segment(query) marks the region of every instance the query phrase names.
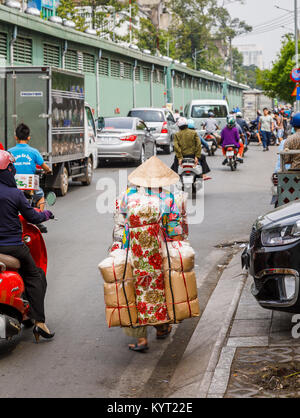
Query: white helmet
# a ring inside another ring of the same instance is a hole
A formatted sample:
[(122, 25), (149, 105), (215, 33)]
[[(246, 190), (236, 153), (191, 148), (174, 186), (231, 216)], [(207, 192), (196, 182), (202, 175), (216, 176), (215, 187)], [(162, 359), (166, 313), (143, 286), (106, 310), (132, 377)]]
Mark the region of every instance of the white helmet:
[(236, 117), (238, 117), (242, 118), (242, 113), (241, 112), (237, 112), (236, 115)]
[(187, 126), (188, 126), (188, 122), (186, 118), (182, 117), (180, 117), (177, 122), (178, 127)]

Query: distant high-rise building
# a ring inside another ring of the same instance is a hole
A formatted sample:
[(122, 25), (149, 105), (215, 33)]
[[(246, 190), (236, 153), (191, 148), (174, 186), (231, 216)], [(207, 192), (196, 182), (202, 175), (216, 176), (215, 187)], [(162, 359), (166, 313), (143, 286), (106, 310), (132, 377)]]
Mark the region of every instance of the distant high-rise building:
[(264, 69), (263, 52), (262, 48), (259, 46), (255, 44), (250, 44), (246, 45), (235, 45), (235, 46), (243, 56), (244, 60), (244, 65), (247, 66), (254, 65), (261, 69)]

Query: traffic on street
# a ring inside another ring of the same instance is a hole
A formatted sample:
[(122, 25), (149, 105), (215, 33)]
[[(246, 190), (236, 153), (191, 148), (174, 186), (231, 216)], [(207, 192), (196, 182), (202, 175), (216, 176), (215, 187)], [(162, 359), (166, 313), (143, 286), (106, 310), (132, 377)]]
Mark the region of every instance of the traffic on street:
[[(261, 14), (271, 13), (268, 22), (262, 15), (258, 24), (253, 1), (210, 0), (182, 1), (87, 1), (84, 6), (76, 0), (43, 2), (4, 0), (0, 6), (0, 398), (100, 398), (103, 415), (189, 414), (195, 412), (201, 398), (300, 398), (299, 328), (300, 314), (300, 74), (298, 50), (298, 0), (289, 0), (289, 11), (283, 1), (266, 0)], [(278, 32), (276, 51), (262, 34)], [(295, 22), (294, 34), (283, 27)], [(263, 45), (249, 44), (252, 36)]]

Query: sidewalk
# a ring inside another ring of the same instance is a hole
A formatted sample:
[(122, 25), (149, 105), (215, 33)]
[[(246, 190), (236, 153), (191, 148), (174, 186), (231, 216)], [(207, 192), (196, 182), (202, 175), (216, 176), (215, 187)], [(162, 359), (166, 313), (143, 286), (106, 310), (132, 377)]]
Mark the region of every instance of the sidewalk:
[(214, 374), (225, 339), (244, 286), (246, 279), (245, 275), (241, 274), (241, 253), (239, 250), (223, 273), (205, 309), (183, 356), (173, 376), (169, 386), (169, 397), (174, 398), (183, 398), (206, 397)]
[(238, 308), (234, 316), (221, 352), (220, 358), (210, 385), (207, 397), (212, 398), (230, 398), (253, 397), (257, 398), (294, 397), (300, 397), (300, 339), (293, 339), (291, 330), (294, 325), (292, 321), (293, 314), (265, 310), (258, 305), (250, 290), (253, 279), (249, 277), (242, 293)]
[(169, 398), (206, 398), (277, 397), (300, 397), (300, 329), (298, 329), (299, 339), (292, 338), (292, 329), (295, 324), (292, 320), (293, 314), (266, 310), (260, 307), (251, 293), (252, 278), (246, 274), (242, 274), (240, 258), (242, 253), (239, 250), (223, 273), (209, 301), (193, 335), (170, 383)]

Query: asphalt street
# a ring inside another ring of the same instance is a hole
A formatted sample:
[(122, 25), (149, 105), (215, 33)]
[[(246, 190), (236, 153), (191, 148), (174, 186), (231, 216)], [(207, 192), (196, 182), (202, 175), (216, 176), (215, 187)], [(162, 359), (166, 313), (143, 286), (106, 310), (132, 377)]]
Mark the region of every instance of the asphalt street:
[[(193, 319), (175, 327), (170, 340), (161, 342), (155, 340), (154, 331), (150, 332), (150, 351), (144, 355), (130, 352), (126, 346), (131, 342), (120, 329), (108, 329), (105, 320), (102, 278), (97, 270), (98, 263), (106, 257), (108, 248), (112, 241), (113, 218), (111, 213), (98, 213), (96, 205), (103, 193), (104, 179), (109, 179), (109, 190), (114, 194), (114, 184), (119, 182), (119, 170), (125, 168), (120, 164), (105, 164), (96, 171), (92, 185), (87, 188), (73, 183), (67, 196), (58, 200), (53, 210), (58, 220), (48, 224), (49, 233), (46, 237), (49, 261), (46, 307), (47, 322), (56, 335), (53, 341), (36, 344), (31, 330), (24, 330), (19, 338), (9, 343), (0, 342), (0, 397), (126, 397), (164, 395), (164, 389), (187, 345), (197, 322)], [(204, 219), (202, 223), (190, 226), (190, 241), (197, 254), (197, 271), (201, 300), (205, 304), (216, 282), (209, 279), (212, 268), (220, 263), (226, 254), (224, 250), (216, 248), (218, 244), (244, 240), (248, 237), (252, 223), (258, 215), (271, 209), (270, 180), (276, 162), (276, 148), (272, 147), (269, 153), (263, 153), (261, 147), (252, 144), (244, 162), (233, 174), (229, 168), (221, 165), (223, 158), (219, 150), (216, 157), (208, 157), (213, 179), (205, 183), (204, 200)], [(170, 166), (173, 157), (159, 154), (160, 158)], [(122, 170), (121, 177), (124, 187), (126, 186), (126, 175)]]

